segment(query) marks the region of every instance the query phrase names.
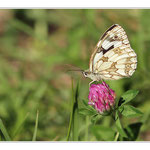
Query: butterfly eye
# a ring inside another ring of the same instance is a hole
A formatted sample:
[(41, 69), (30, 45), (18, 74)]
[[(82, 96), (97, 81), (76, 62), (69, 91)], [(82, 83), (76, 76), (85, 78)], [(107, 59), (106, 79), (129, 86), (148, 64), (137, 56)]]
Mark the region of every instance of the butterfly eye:
[(88, 73), (87, 72), (83, 72), (84, 76), (87, 77)]

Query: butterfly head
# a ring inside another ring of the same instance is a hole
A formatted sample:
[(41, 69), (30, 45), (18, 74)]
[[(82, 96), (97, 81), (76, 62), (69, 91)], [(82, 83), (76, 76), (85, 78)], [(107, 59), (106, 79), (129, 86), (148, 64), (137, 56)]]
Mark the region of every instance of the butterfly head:
[(89, 71), (90, 70), (86, 70), (82, 72), (85, 77), (87, 78), (87, 77), (94, 81), (98, 81), (102, 78), (99, 77), (101, 76), (97, 74)]
[(86, 70), (82, 72), (83, 74), (86, 78), (90, 76), (91, 73), (87, 70)]

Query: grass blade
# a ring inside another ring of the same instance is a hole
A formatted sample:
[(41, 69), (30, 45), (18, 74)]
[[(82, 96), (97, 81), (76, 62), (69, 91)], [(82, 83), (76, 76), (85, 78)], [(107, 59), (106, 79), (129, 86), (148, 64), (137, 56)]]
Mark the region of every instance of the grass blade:
[(71, 127), (72, 129), (73, 141), (78, 141), (78, 103), (79, 89), (79, 81), (76, 88), (76, 90), (74, 93), (73, 86), (73, 79), (72, 81), (72, 107), (71, 112), (69, 125), (67, 137), (67, 141), (69, 141), (71, 131)]
[(6, 141), (11, 141), (11, 139), (4, 125), (2, 120), (0, 118), (0, 129), (4, 136)]
[(74, 101), (74, 96), (73, 83), (73, 78), (72, 80), (72, 107), (71, 111), (69, 124), (67, 136), (67, 141), (69, 141), (71, 129), (72, 125), (72, 119), (73, 121), (72, 117), (73, 119), (73, 115)]
[(119, 137), (119, 132), (117, 132), (115, 137), (114, 141), (117, 141)]
[(23, 126), (23, 125), (27, 118), (29, 114), (29, 112), (28, 112), (21, 122), (16, 128), (16, 131), (15, 129), (12, 135), (13, 138), (19, 133)]
[(88, 132), (89, 124), (89, 116), (86, 116), (86, 120), (85, 131), (85, 141), (88, 141), (88, 134), (89, 130)]
[(39, 111), (37, 111), (36, 120), (35, 125), (34, 132), (33, 136), (32, 141), (36, 141), (37, 130), (38, 126), (38, 121)]
[(74, 97), (75, 98), (73, 110), (73, 141), (78, 141), (78, 117), (79, 119), (78, 114), (78, 103), (79, 89), (79, 83), (78, 81), (77, 85)]

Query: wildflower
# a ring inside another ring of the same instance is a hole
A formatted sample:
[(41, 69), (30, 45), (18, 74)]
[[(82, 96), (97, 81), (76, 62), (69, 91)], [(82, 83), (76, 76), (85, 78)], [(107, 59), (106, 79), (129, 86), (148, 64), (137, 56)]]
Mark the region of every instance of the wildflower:
[(113, 109), (115, 105), (115, 100), (116, 96), (115, 92), (111, 89), (109, 87), (105, 82), (102, 82), (102, 84), (92, 84), (89, 89), (89, 94), (88, 98), (89, 100), (88, 104), (94, 106), (97, 111), (101, 114), (106, 114), (110, 113)]

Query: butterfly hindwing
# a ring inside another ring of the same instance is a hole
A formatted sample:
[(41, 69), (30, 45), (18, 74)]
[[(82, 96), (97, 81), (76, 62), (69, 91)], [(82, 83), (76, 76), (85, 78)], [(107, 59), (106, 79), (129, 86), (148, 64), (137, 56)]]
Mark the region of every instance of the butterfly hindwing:
[(127, 36), (123, 28), (120, 26), (116, 24), (112, 26), (103, 34), (103, 35), (100, 40), (97, 44), (95, 50), (92, 55), (90, 61), (90, 71), (95, 73), (99, 73), (100, 77), (103, 79), (110, 79), (114, 80), (119, 79), (125, 77), (129, 77), (132, 75), (136, 68), (137, 63), (137, 59), (136, 55), (134, 51), (130, 46)]

